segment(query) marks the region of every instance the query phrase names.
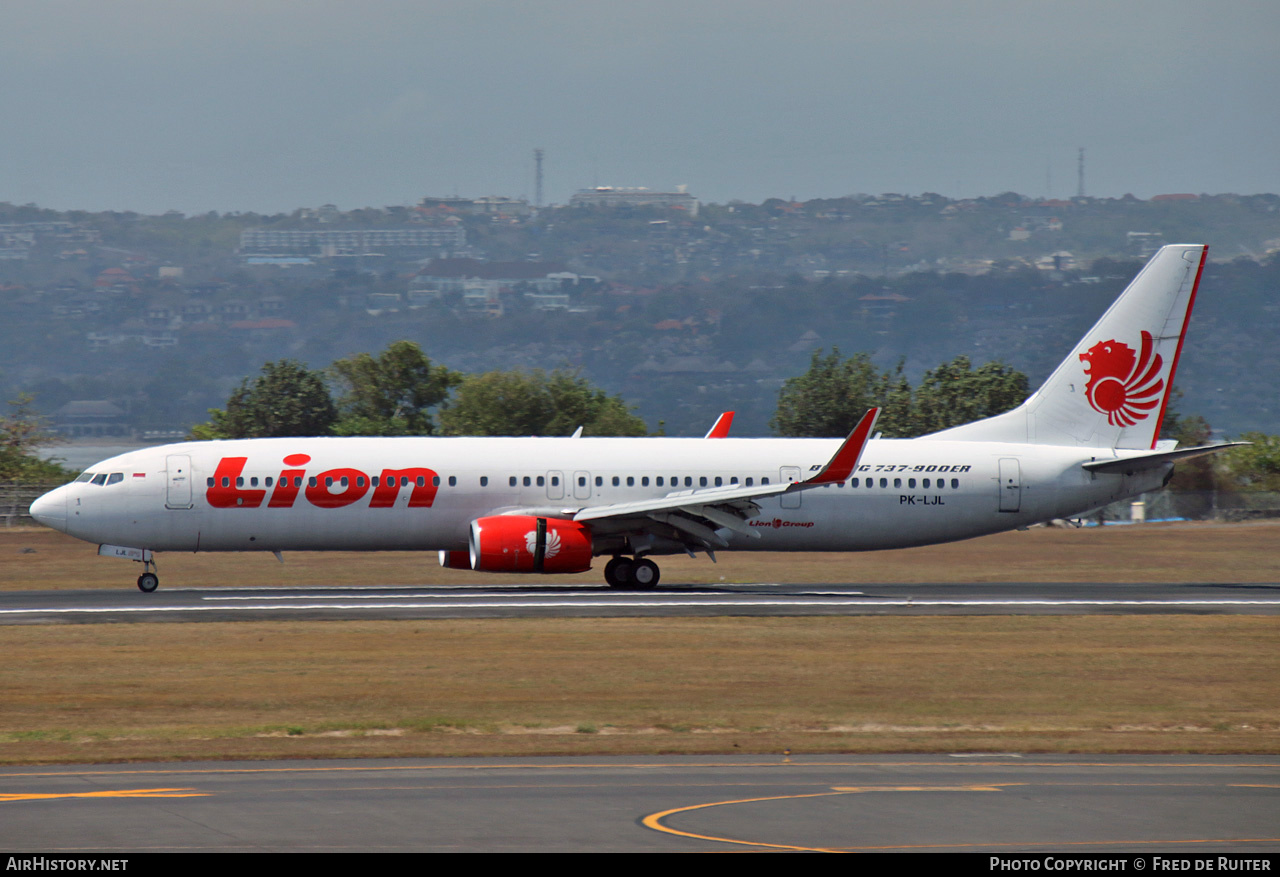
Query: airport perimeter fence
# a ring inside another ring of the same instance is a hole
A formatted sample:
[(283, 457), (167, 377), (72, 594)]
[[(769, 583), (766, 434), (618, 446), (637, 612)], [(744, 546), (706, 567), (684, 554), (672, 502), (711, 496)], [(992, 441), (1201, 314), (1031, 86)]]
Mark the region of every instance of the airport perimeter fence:
[(1243, 492), (1222, 490), (1210, 491), (1166, 491), (1162, 490), (1107, 506), (1101, 513), (1090, 517), (1100, 523), (1129, 523), (1188, 520), (1206, 520), (1226, 522), (1237, 522), (1280, 518), (1280, 492), (1253, 491)]
[(38, 526), (31, 517), (29, 509), (32, 502), (42, 494), (57, 487), (60, 483), (22, 483), (9, 482), (0, 484), (0, 528), (10, 528), (20, 526)]

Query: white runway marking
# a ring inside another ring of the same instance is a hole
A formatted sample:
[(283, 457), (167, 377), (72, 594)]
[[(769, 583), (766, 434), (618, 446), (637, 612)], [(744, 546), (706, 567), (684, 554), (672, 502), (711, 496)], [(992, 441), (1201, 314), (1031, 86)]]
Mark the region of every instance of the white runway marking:
[(870, 608), (968, 608), (1014, 609), (1022, 607), (1123, 607), (1146, 608), (1280, 607), (1280, 599), (1228, 600), (942, 600), (888, 599), (793, 599), (745, 596), (740, 599), (682, 599), (664, 595), (651, 598), (605, 599), (598, 598), (502, 600), (477, 597), (469, 601), (437, 602), (415, 602), (421, 595), (399, 599), (370, 598), (368, 602), (318, 602), (316, 597), (276, 597), (272, 603), (228, 604), (225, 598), (208, 598), (209, 602), (191, 605), (100, 607), (63, 607), (0, 609), (0, 616), (89, 614), (93, 615), (165, 613), (377, 610), (520, 609), (628, 609), (754, 607), (836, 608), (843, 607)]

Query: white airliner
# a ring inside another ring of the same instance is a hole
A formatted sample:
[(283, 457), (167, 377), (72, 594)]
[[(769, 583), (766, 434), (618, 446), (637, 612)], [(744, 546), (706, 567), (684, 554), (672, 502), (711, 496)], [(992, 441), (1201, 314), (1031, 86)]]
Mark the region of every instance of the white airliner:
[(1014, 411), (919, 438), (902, 440), (872, 438), (877, 411), (873, 408), (846, 439), (727, 439), (727, 412), (704, 438), (284, 438), (181, 443), (131, 452), (104, 461), (33, 503), (32, 516), (47, 526), (100, 545), (99, 553), (145, 563), (137, 585), (147, 593), (157, 588), (153, 551), (410, 550), (439, 550), (441, 565), (490, 573), (574, 573), (589, 570), (596, 556), (610, 556), (603, 577), (613, 587), (652, 588), (660, 577), (652, 556), (736, 549), (767, 551), (853, 551), (907, 547), (964, 539), (1083, 513), (1166, 484), (1176, 461), (1213, 452), (1228, 444), (1181, 449), (1158, 438), (1207, 250), (1203, 245), (1170, 245), (1161, 249), (1036, 393)]

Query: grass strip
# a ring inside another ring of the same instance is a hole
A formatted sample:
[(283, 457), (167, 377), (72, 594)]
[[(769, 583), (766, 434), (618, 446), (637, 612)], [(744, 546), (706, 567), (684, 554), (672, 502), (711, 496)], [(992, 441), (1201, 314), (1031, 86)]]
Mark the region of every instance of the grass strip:
[(1086, 752), (1280, 752), (1280, 618), (1250, 616), (1071, 616), (1063, 617), (548, 619), (0, 626), (0, 762), (25, 762), (310, 757), (758, 752), (999, 751)]

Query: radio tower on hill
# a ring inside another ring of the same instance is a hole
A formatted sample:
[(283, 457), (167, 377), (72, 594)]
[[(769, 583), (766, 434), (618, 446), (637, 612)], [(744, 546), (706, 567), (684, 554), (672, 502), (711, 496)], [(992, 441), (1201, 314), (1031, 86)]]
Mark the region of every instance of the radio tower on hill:
[(544, 150), (541, 148), (534, 148), (535, 168), (535, 208), (540, 210), (543, 203), (543, 164)]
[(1080, 146), (1078, 154), (1078, 184), (1077, 197), (1081, 198), (1085, 197), (1085, 184), (1084, 157), (1085, 149)]

